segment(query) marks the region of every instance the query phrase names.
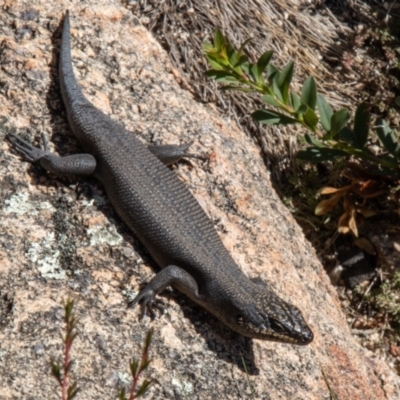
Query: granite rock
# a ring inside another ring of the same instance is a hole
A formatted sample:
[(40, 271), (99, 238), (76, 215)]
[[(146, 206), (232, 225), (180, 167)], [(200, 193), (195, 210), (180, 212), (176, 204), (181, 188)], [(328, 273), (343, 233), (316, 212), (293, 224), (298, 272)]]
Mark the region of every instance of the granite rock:
[[(129, 382), (129, 360), (138, 354), (149, 326), (155, 329), (151, 352), (152, 363), (144, 376), (155, 381), (146, 398), (163, 399), (330, 399), (330, 393), (322, 372), (339, 399), (396, 399), (399, 395), (398, 380), (389, 368), (358, 344), (351, 334), (336, 294), (310, 245), (273, 189), (257, 145), (237, 128), (235, 122), (219, 115), (211, 105), (198, 104), (192, 94), (179, 86), (179, 75), (162, 49), (135, 17), (117, 1), (105, 0), (90, 2), (4, 0), (0, 17), (0, 389), (0, 399), (58, 399), (56, 384), (50, 373), (49, 358), (61, 356), (62, 348), (59, 335), (64, 328), (62, 302), (70, 294), (75, 300), (75, 310), (79, 321), (77, 338), (72, 349), (73, 377), (81, 388), (78, 399), (116, 398), (117, 386)], [(100, 184), (95, 181), (55, 176), (20, 160), (4, 138), (8, 132), (15, 132), (38, 144), (43, 133), (49, 140), (51, 150), (64, 154), (81, 151), (70, 131), (60, 93), (57, 65), (62, 17), (68, 7), (71, 15), (74, 70), (86, 96), (98, 107), (120, 122), (147, 143), (183, 143), (193, 140), (192, 152), (209, 155), (209, 160), (184, 162), (172, 168), (189, 188), (214, 223), (225, 245), (248, 276), (262, 278), (283, 298), (299, 307), (315, 333), (314, 343), (303, 347), (244, 338), (224, 327), (220, 322), (179, 293), (169, 290), (162, 296), (167, 306), (165, 314), (153, 321), (147, 318), (139, 322), (139, 309), (126, 309), (126, 304), (153, 275), (157, 268), (142, 246), (113, 211)]]

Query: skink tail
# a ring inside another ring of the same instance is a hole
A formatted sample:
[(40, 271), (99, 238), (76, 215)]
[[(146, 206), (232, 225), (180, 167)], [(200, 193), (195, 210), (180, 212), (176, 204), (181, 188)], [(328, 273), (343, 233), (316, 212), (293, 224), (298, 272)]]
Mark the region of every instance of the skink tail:
[(60, 52), (60, 60), (59, 71), (61, 90), (64, 102), (66, 106), (68, 113), (70, 112), (70, 107), (72, 107), (74, 102), (81, 102), (86, 100), (75, 78), (73, 70), (71, 55), (69, 11), (67, 9), (64, 21), (62, 35), (62, 42)]

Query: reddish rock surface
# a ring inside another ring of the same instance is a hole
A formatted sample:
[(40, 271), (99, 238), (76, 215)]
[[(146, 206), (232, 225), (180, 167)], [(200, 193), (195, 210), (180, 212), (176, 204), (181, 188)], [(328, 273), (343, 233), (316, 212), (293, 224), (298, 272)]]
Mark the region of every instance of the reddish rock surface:
[[(256, 399), (330, 399), (330, 393), (322, 372), (339, 399), (399, 399), (398, 380), (388, 367), (356, 343), (350, 332), (335, 292), (310, 246), (288, 211), (274, 192), (257, 146), (230, 121), (217, 114), (213, 108), (197, 103), (191, 94), (178, 86), (179, 76), (172, 68), (165, 53), (151, 36), (119, 2), (103, 1), (92, 2), (4, 1), (0, 18), (1, 65), (0, 72), (0, 399), (58, 399), (56, 384), (50, 373), (49, 358), (61, 354), (62, 349), (59, 335), (64, 326), (62, 302), (68, 294), (75, 298), (79, 333), (72, 351), (73, 375), (81, 389), (78, 399), (116, 398), (117, 386), (129, 382), (128, 363), (133, 356), (138, 356), (142, 342), (150, 325), (155, 329), (151, 353), (152, 362), (145, 376), (155, 380), (147, 398), (233, 399), (253, 398), (243, 364), (245, 363)], [(175, 291), (169, 291), (164, 296), (168, 311), (156, 320), (138, 320), (139, 310), (126, 309), (127, 302), (154, 273), (155, 267), (143, 248), (114, 213), (100, 185), (96, 181), (56, 177), (20, 160), (5, 140), (5, 135), (12, 130), (38, 143), (43, 132), (50, 140), (51, 149), (62, 154), (80, 151), (68, 127), (57, 76), (57, 59), (62, 18), (67, 6), (71, 14), (74, 68), (85, 93), (94, 104), (122, 123), (145, 142), (180, 143), (194, 140), (192, 152), (210, 154), (209, 162), (182, 163), (173, 169), (187, 185), (213, 221), (223, 241), (243, 270), (251, 277), (261, 277), (284, 298), (299, 307), (315, 333), (314, 343), (304, 347), (245, 339), (226, 328), (206, 312)]]

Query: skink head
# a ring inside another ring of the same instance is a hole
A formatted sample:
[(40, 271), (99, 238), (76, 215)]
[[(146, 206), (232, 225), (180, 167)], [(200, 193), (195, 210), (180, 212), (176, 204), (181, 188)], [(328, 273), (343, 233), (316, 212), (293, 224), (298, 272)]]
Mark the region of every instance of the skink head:
[(276, 341), (301, 345), (309, 344), (313, 339), (313, 333), (306, 323), (299, 309), (296, 307), (284, 301), (270, 291), (266, 294), (261, 292), (254, 296), (250, 304), (239, 307), (239, 312), (234, 323), (236, 325), (234, 329), (245, 336), (255, 338)]

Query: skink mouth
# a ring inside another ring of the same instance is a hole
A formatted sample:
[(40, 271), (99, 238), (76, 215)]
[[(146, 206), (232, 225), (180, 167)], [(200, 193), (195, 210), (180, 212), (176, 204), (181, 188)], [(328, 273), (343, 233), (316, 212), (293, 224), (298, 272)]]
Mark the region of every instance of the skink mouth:
[(300, 331), (291, 330), (281, 331), (276, 331), (268, 327), (264, 324), (257, 326), (248, 323), (247, 330), (247, 335), (251, 337), (256, 338), (288, 343), (299, 345), (306, 345), (312, 342), (314, 338), (313, 332), (308, 328), (304, 329)]
[(297, 344), (302, 345), (306, 345), (312, 342), (314, 338), (314, 335), (310, 328), (306, 325), (305, 324), (301, 324), (298, 322), (294, 327), (293, 325), (291, 332), (293, 337), (297, 342)]
[(299, 338), (298, 344), (301, 345), (306, 345), (312, 342), (314, 338), (314, 335), (312, 331), (308, 329), (306, 330), (304, 330), (300, 333)]

